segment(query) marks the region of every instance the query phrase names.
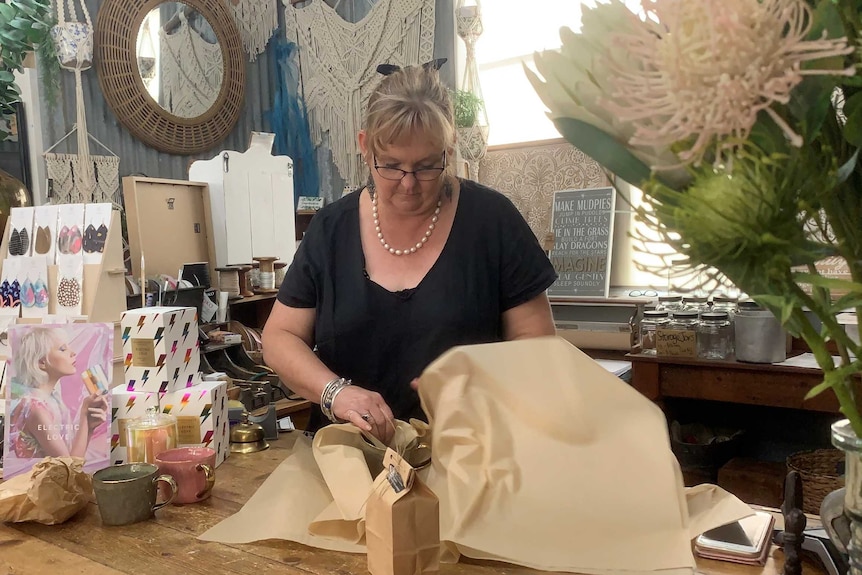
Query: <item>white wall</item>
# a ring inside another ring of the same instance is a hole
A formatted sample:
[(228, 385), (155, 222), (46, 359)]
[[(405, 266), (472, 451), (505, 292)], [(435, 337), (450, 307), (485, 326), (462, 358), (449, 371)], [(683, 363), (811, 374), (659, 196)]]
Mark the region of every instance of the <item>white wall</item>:
[(42, 158), (42, 154), (44, 150), (42, 130), (42, 117), (39, 106), (39, 90), (37, 69), (32, 68), (25, 68), (22, 74), (16, 73), (16, 82), (21, 92), (21, 99), (24, 105), (24, 112), (28, 139), (30, 171), (32, 181), (31, 192), (35, 206), (46, 203), (46, 175), (45, 164)]

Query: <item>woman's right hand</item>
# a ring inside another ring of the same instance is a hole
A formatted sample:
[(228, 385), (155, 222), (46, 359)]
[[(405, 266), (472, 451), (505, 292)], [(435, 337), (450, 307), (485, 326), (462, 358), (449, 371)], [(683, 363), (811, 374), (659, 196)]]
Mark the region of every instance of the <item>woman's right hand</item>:
[(332, 407), (333, 414), (338, 418), (349, 422), (358, 428), (371, 433), (387, 446), (395, 434), (395, 420), (391, 410), (380, 394), (355, 385), (351, 385), (344, 388), (337, 396)]
[(82, 422), (86, 424), (88, 431), (91, 433), (101, 424), (107, 421), (107, 413), (108, 407), (107, 400), (103, 394), (92, 394), (85, 397), (82, 401), (80, 415)]

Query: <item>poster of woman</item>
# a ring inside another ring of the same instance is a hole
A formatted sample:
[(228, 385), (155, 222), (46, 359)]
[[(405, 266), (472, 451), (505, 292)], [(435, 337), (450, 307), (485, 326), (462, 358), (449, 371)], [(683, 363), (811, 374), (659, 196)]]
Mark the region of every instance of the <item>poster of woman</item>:
[(113, 347), (113, 326), (109, 324), (59, 324), (55, 325), (16, 325), (9, 328), (10, 354), (7, 367), (5, 438), (3, 473), (6, 479), (25, 472), (45, 457), (82, 457), (85, 461), (84, 469), (89, 472), (108, 466), (110, 447), (110, 395)]

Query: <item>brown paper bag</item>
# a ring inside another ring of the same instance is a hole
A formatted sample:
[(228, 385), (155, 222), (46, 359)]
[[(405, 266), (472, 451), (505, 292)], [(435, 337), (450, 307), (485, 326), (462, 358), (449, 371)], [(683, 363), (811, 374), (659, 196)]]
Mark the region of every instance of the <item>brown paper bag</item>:
[(417, 476), (414, 469), (393, 450), (387, 449), (384, 459), (384, 469), (377, 477), (366, 505), (366, 518), (365, 522), (368, 569), (372, 575), (420, 575), (438, 573), (440, 545), (439, 512), (438, 498)]
[(74, 515), (93, 500), (92, 477), (83, 471), (84, 459), (75, 457), (46, 457), (34, 466), (31, 473), (18, 475), (0, 485), (0, 522), (20, 522), (31, 521), (49, 525), (62, 523)]

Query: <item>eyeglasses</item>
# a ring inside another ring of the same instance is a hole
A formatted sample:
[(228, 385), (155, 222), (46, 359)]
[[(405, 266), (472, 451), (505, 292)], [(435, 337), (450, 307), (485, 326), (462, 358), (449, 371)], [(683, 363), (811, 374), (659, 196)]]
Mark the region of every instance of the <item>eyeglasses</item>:
[(658, 297), (658, 292), (654, 290), (633, 290), (629, 292), (629, 297)]
[(438, 168), (426, 168), (410, 171), (403, 170), (398, 168), (377, 165), (376, 156), (374, 159), (374, 167), (377, 172), (382, 178), (393, 181), (400, 181), (408, 174), (412, 174), (417, 181), (432, 181), (438, 178), (445, 171), (446, 165), (446, 153), (444, 150), (442, 158), (443, 166)]

